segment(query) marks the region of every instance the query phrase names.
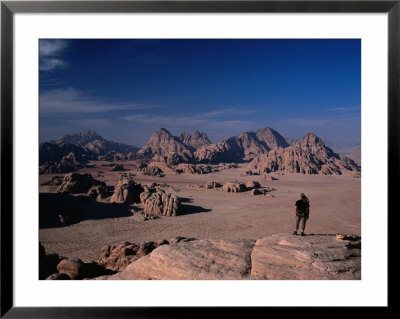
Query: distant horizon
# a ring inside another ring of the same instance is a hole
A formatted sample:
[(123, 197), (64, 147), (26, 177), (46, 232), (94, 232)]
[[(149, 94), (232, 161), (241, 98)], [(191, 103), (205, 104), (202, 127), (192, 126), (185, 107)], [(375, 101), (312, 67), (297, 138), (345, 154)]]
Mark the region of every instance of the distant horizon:
[(186, 131), (191, 134), (195, 131), (204, 131), (213, 143), (246, 132), (270, 126), (285, 138), (301, 139), (308, 131), (316, 134), (331, 148), (338, 152), (349, 151), (361, 145), (361, 41), (352, 39), (306, 40), (235, 40), (205, 40), (201, 39), (165, 40), (49, 40), (40, 40), (40, 142), (55, 140), (66, 134), (72, 134), (87, 130), (93, 130), (107, 140), (140, 147), (146, 144), (151, 135), (159, 128), (164, 127), (175, 137)]

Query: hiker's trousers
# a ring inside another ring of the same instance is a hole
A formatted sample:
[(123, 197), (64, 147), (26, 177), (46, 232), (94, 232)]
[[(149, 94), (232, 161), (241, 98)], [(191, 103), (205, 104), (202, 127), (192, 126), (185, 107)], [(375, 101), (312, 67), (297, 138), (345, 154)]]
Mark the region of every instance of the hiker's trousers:
[(306, 225), (306, 224), (308, 217), (302, 216), (296, 216), (296, 228), (294, 229), (298, 230), (299, 229), (300, 221), (301, 223), (301, 228), (302, 232), (304, 232)]

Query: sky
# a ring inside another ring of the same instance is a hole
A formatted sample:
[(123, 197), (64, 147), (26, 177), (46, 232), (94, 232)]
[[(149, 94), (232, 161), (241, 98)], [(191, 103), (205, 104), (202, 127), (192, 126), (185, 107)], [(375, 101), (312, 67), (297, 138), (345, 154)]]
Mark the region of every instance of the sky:
[(247, 131), (255, 131), (268, 126), (276, 130), (284, 137), (300, 139), (309, 131), (315, 134), (336, 151), (347, 152), (361, 144), (361, 41), (357, 39), (276, 39), (147, 39), (41, 39), (39, 43), (39, 84), (40, 142), (54, 140), (65, 134), (76, 133), (83, 130), (93, 130), (108, 140), (142, 147), (157, 129), (164, 127), (174, 135), (179, 135), (183, 132), (204, 131), (213, 143)]

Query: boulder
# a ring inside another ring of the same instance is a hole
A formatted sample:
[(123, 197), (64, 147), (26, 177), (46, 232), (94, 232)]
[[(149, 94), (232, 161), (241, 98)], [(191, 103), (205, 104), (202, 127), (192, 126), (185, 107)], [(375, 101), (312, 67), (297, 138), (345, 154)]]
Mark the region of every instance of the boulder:
[(161, 189), (147, 189), (149, 190), (140, 194), (140, 200), (143, 205), (145, 213), (164, 216), (175, 216), (181, 214), (181, 206), (179, 198), (177, 196), (165, 191)]
[(223, 185), (222, 189), (227, 192), (242, 192), (247, 190), (246, 185), (242, 183), (236, 182), (228, 182)]
[(164, 177), (165, 175), (161, 168), (160, 168), (156, 166), (148, 166), (150, 167), (146, 167), (141, 170), (143, 174), (143, 175), (152, 176)]
[(95, 185), (91, 187), (86, 194), (86, 196), (88, 196), (92, 198), (100, 198), (100, 199), (104, 198), (108, 196), (108, 191), (106, 187), (102, 185)]
[(117, 182), (114, 187), (114, 192), (110, 199), (110, 203), (114, 203), (129, 204), (135, 202), (139, 202), (140, 200), (139, 194), (143, 192), (143, 188), (140, 184), (136, 184), (130, 177), (124, 177)]
[(61, 261), (57, 266), (57, 268), (58, 272), (63, 273), (67, 273), (71, 278), (72, 279), (81, 279), (82, 275), (82, 271), (84, 267), (84, 263), (79, 259), (68, 259), (66, 258)]
[(218, 182), (212, 181), (207, 182), (204, 186), (204, 188), (208, 189), (212, 189), (221, 188), (222, 186), (223, 185)]
[(46, 280), (71, 280), (70, 276), (68, 274), (64, 273), (55, 273), (46, 278)]
[(252, 189), (261, 188), (261, 186), (258, 182), (254, 181), (248, 181), (246, 182), (246, 186), (248, 189)]

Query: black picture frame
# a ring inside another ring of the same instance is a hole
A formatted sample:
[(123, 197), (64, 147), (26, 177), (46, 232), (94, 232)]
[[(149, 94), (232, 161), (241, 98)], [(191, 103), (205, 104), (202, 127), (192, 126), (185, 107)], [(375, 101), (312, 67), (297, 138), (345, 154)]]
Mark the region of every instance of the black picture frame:
[[(397, 196), (396, 191), (399, 184), (399, 161), (400, 127), (398, 125), (400, 105), (400, 0), (392, 1), (366, 0), (345, 1), (313, 0), (303, 1), (261, 0), (259, 1), (1, 1), (1, 186), (1, 276), (0, 281), (1, 291), (1, 317), (12, 318), (94, 318), (166, 317), (171, 318), (203, 315), (205, 311), (218, 316), (226, 316), (226, 308), (213, 308), (169, 307), (165, 308), (125, 307), (120, 308), (108, 307), (62, 307), (58, 308), (36, 307), (32, 308), (14, 307), (13, 300), (13, 179), (13, 17), (15, 13), (108, 13), (131, 12), (188, 13), (210, 12), (227, 12), (312, 13), (388, 13), (388, 156), (388, 219), (395, 213), (394, 201)], [(235, 315), (248, 314), (249, 308), (234, 309)], [(394, 223), (388, 222), (388, 247), (390, 247), (390, 226), (394, 227)], [(380, 307), (385, 310), (390, 309), (392, 295), (388, 294), (388, 307)], [(307, 312), (307, 309), (292, 308), (295, 312)], [(394, 280), (391, 276), (388, 285)], [(390, 257), (387, 264), (390, 265)]]

